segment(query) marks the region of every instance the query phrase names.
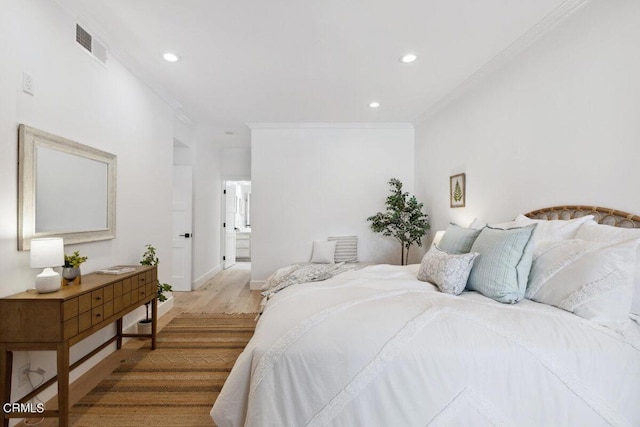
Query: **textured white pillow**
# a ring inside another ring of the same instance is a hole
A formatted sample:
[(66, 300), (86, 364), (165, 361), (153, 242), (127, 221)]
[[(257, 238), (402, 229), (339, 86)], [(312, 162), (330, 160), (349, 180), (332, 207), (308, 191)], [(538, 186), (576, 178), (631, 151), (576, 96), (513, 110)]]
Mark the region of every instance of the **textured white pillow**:
[(530, 299), (569, 311), (579, 316), (616, 330), (622, 330), (628, 322), (631, 304), (632, 282), (635, 266), (636, 252), (640, 239), (635, 239), (617, 243), (598, 242), (573, 239), (548, 244), (541, 248), (540, 255), (533, 263), (525, 296)]
[(337, 241), (314, 241), (313, 246), (311, 262), (314, 263), (332, 264), (335, 263), (334, 257)]
[(548, 243), (571, 239), (575, 238), (580, 227), (587, 222), (595, 223), (593, 215), (587, 215), (582, 217), (569, 220), (553, 220), (531, 219), (521, 214), (515, 220), (516, 226), (523, 226), (533, 224), (538, 224), (533, 236), (534, 240), (533, 255), (534, 260), (540, 255), (540, 248), (546, 246)]
[(479, 254), (474, 252), (462, 254), (449, 254), (436, 247), (432, 247), (423, 257), (417, 276), (417, 280), (426, 281), (434, 284), (444, 293), (458, 295), (464, 290), (475, 259)]
[[(619, 242), (640, 237), (640, 229), (632, 229), (598, 224), (594, 223), (585, 223), (578, 231), (576, 238), (592, 241), (607, 242)], [(636, 316), (640, 316), (640, 246), (637, 252), (635, 267), (634, 284), (634, 292), (632, 301), (631, 314)]]

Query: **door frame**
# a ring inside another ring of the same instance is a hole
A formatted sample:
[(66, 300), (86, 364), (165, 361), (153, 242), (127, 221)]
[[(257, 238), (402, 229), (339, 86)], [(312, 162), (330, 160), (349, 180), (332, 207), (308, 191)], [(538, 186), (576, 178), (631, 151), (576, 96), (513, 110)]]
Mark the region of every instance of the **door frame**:
[(227, 176), (222, 176), (221, 185), (221, 218), (219, 226), (220, 226), (220, 256), (219, 260), (221, 268), (221, 270), (224, 270), (224, 261), (226, 246), (225, 237), (225, 229), (224, 224), (226, 216), (226, 197), (225, 191), (227, 182), (247, 181), (251, 183), (251, 177), (243, 175), (231, 175)]

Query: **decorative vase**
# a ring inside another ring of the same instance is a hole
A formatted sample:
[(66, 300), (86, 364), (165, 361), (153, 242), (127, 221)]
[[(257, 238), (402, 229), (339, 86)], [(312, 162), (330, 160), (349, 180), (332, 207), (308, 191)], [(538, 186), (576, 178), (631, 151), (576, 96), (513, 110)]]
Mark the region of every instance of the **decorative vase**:
[(71, 282), (75, 282), (80, 285), (81, 277), (81, 272), (80, 267), (63, 267), (62, 274), (62, 275), (65, 280), (65, 284), (70, 284)]

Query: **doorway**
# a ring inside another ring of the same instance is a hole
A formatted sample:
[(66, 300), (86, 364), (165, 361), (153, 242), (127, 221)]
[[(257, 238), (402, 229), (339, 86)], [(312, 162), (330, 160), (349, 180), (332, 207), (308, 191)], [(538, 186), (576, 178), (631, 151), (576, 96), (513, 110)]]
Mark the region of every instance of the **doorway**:
[(192, 166), (180, 165), (173, 165), (172, 228), (172, 286), (175, 291), (192, 291), (192, 277), (191, 273), (192, 269), (192, 217), (193, 197), (192, 193), (193, 185), (193, 170)]
[(223, 268), (250, 269), (251, 255), (251, 181), (247, 180), (225, 180), (223, 183), (223, 239), (224, 245), (223, 252)]

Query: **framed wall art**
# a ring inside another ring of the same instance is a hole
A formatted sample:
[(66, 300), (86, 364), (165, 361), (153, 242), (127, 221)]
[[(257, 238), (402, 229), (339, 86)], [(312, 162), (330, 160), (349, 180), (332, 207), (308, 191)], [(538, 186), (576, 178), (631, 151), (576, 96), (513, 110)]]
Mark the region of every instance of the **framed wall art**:
[(466, 184), (465, 173), (450, 176), (450, 207), (452, 208), (465, 207), (466, 193)]

